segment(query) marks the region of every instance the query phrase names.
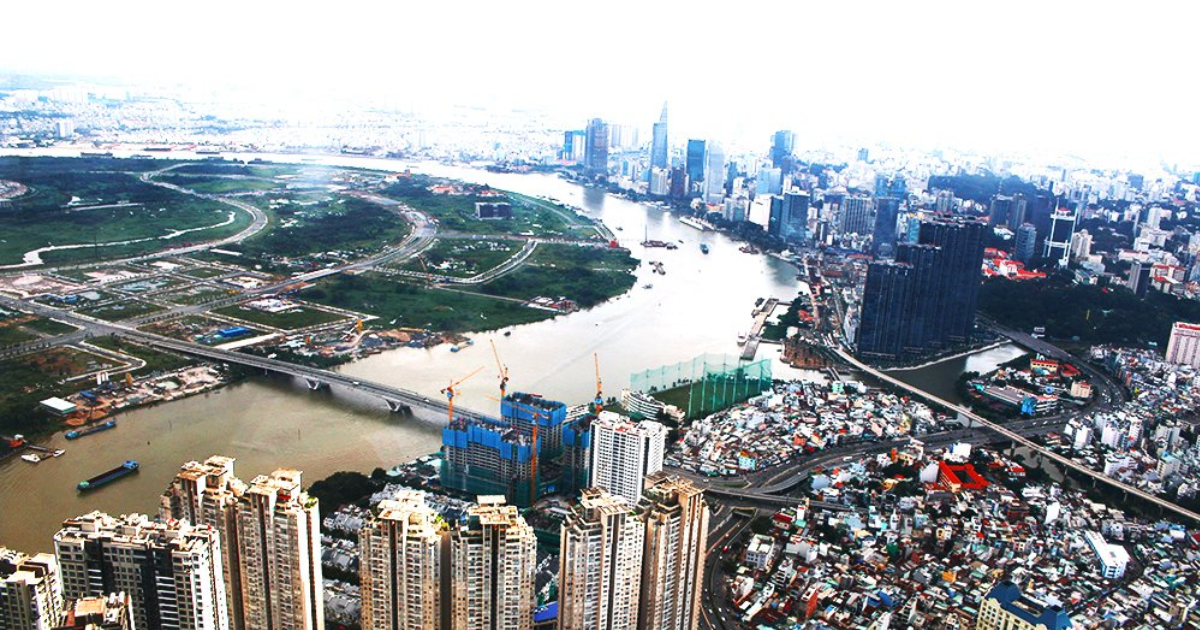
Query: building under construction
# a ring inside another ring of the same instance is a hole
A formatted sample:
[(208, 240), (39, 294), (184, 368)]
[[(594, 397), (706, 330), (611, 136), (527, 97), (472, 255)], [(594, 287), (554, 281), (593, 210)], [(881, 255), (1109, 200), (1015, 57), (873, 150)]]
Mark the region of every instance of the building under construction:
[(527, 508), (540, 497), (560, 492), (572, 492), (580, 487), (580, 479), (585, 485), (588, 476), (586, 466), (590, 453), (589, 414), (575, 415), (568, 423), (568, 409), (563, 403), (524, 393), (512, 393), (501, 399), (501, 418), (473, 420), (457, 417), (443, 431), (443, 458), (441, 468), (441, 482), (444, 487), (475, 495), (504, 495), (511, 504)]

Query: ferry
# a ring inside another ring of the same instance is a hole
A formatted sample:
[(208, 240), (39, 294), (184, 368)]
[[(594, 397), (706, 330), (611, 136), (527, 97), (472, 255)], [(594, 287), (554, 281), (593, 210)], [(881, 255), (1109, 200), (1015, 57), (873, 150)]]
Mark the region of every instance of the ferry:
[(68, 439), (75, 439), (114, 428), (116, 425), (116, 420), (110, 420), (100, 424), (85, 429), (68, 431), (64, 436)]
[(22, 460), (32, 463), (39, 463), (42, 459), (39, 455), (30, 453), (31, 454), (26, 454), (21, 456)]
[(77, 488), (80, 492), (84, 492), (96, 489), (123, 477), (138, 471), (139, 467), (138, 461), (130, 460), (117, 467), (95, 476), (78, 484)]

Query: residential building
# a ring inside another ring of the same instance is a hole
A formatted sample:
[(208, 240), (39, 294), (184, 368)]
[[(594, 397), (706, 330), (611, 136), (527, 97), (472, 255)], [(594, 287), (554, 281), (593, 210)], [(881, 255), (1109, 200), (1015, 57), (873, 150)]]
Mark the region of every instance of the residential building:
[(143, 515), (133, 514), (116, 518), (100, 512), (92, 513), (65, 521), (61, 530), (54, 536), (55, 550), (61, 572), (64, 597), (71, 600), (123, 592), (129, 595), (132, 622), (135, 628), (225, 630), (229, 627), (222, 569), (221, 539), (217, 530), (204, 526), (195, 526), (183, 521), (155, 522)]
[(1127, 286), (1138, 298), (1144, 298), (1147, 294), (1151, 284), (1153, 264), (1147, 261), (1134, 260), (1131, 265)]
[(561, 526), (561, 543), (558, 600), (558, 630), (633, 630), (637, 629), (645, 524), (624, 501), (599, 488), (584, 489), (581, 497)]
[(704, 186), (704, 202), (711, 204), (720, 204), (724, 198), (725, 190), (726, 158), (720, 146), (714, 142), (710, 142), (707, 147), (707, 151), (705, 163)]
[(442, 627), (442, 556), (448, 534), (435, 511), (426, 504), (424, 492), (412, 490), (398, 492), (394, 499), (380, 502), (376, 512), (359, 532), (360, 574), (360, 588), (362, 599), (362, 627), (366, 630), (435, 630)]
[(44, 553), (31, 556), (0, 546), (0, 630), (48, 630), (57, 627), (63, 608), (63, 594), (58, 562), (53, 555)]
[(1024, 595), (1014, 583), (1006, 581), (998, 584), (991, 589), (981, 605), (976, 620), (975, 630), (1066, 630), (1071, 627), (1071, 621), (1065, 610), (1058, 606), (1047, 604)]
[(1036, 249), (1037, 232), (1035, 226), (1030, 223), (1023, 223), (1016, 231), (1015, 245), (1013, 253), (1013, 258), (1018, 261), (1027, 264), (1033, 259)]
[(1166, 352), (1166, 362), (1181, 365), (1188, 365), (1200, 368), (1200, 325), (1182, 322), (1177, 322), (1173, 325)]
[(842, 204), (838, 218), (838, 226), (841, 234), (852, 234), (865, 235), (873, 233), (875, 220), (874, 205), (873, 200), (865, 195), (853, 195), (846, 198)]
[(135, 630), (132, 611), (132, 601), (129, 595), (123, 592), (110, 594), (106, 596), (86, 597), (78, 599), (67, 606), (61, 623), (57, 626), (57, 630)]
[(260, 475), (253, 480), (237, 503), (237, 533), (244, 614), (244, 625), (247, 630), (275, 630), (279, 628), (298, 630), (323, 630), (325, 617), (320, 549), (320, 522), (318, 501), (302, 490), (300, 470), (280, 469), (269, 475)]
[(613, 495), (624, 500), (629, 507), (635, 507), (641, 499), (644, 481), (647, 476), (662, 470), (667, 428), (654, 420), (633, 421), (614, 412), (602, 411), (592, 425), (592, 457), (590, 486), (603, 488)]
[(694, 630), (699, 627), (700, 599), (706, 554), (709, 511), (703, 497), (703, 491), (688, 480), (659, 472), (647, 479), (644, 499), (637, 510), (646, 523), (645, 542), (642, 560), (642, 580), (639, 607), (639, 628), (643, 630)]
[(533, 530), (520, 515), (516, 506), (506, 505), (503, 496), (479, 496), (477, 506), (470, 508), (466, 521), (451, 533), (450, 630), (531, 630), (535, 605), (534, 580), (537, 562), (536, 552), (537, 544)]
[(1097, 557), (1100, 567), (1100, 571), (1105, 579), (1116, 580), (1124, 576), (1130, 557), (1128, 551), (1122, 546), (1108, 543), (1101, 534), (1095, 531), (1086, 531), (1083, 536)]
[(988, 220), (989, 225), (994, 226), (1007, 224), (1011, 210), (1013, 200), (1011, 196), (997, 194), (992, 197), (990, 202)]
[(184, 464), (160, 499), (159, 517), (163, 520), (183, 520), (195, 525), (208, 526), (221, 534), (222, 569), (230, 626), (231, 630), (241, 630), (244, 626), (244, 618), (236, 510), (237, 503), (246, 491), (247, 485), (234, 475), (234, 458), (213, 455), (202, 463), (193, 461)]

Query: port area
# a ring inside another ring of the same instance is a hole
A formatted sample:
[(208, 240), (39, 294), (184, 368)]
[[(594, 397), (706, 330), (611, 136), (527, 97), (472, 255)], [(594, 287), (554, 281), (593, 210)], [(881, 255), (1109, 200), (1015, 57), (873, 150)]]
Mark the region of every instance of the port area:
[(772, 297), (766, 300), (752, 311), (753, 323), (742, 348), (741, 360), (753, 360), (757, 352), (758, 346), (762, 339), (762, 331), (771, 315), (779, 304), (781, 300)]

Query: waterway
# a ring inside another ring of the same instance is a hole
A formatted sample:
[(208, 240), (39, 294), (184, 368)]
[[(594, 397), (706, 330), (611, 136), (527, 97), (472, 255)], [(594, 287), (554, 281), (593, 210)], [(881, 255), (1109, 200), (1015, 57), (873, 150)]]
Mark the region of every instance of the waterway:
[(1002, 364), (1029, 353), (1025, 348), (1010, 342), (975, 353), (956, 357), (910, 370), (895, 370), (888, 372), (892, 377), (931, 393), (948, 401), (959, 404), (963, 402), (956, 389), (957, 380), (965, 372), (972, 371), (984, 374), (995, 370)]
[[(716, 232), (702, 232), (684, 225), (663, 210), (571, 184), (551, 175), (496, 174), (470, 169), (417, 164), (418, 170), (484, 183), (530, 195), (550, 197), (580, 207), (609, 226), (640, 261), (663, 261), (666, 275), (655, 274), (646, 263), (638, 267), (636, 287), (627, 294), (587, 311), (494, 333), (475, 335), (475, 345), (455, 354), (447, 348), (393, 350), (343, 367), (343, 371), (371, 380), (395, 384), (433, 396), (450, 382), (482, 366), (484, 370), (463, 384), (457, 403), (483, 412), (497, 409), (498, 379), (488, 340), (493, 339), (511, 375), (510, 389), (535, 392), (574, 404), (588, 401), (597, 393), (594, 355), (598, 355), (604, 395), (618, 395), (633, 372), (691, 359), (702, 352), (737, 354), (736, 336), (751, 326), (751, 309), (759, 296), (790, 300), (798, 291), (795, 268), (772, 257), (739, 253), (739, 244)], [(238, 474), (246, 479), (282, 466), (301, 469), (309, 482), (339, 470), (371, 471), (438, 450), (444, 418), (422, 413), (414, 417), (389, 416), (381, 403), (356, 394), (312, 392), (281, 379), (264, 377), (186, 400), (121, 414), (117, 429), (70, 442), (58, 434), (46, 445), (68, 449), (65, 456), (35, 465), (12, 458), (0, 465), (0, 544), (32, 552), (52, 549), (52, 537), (62, 520), (97, 508), (116, 513), (156, 510), (159, 495), (181, 463), (217, 453), (236, 457)], [(128, 459), (140, 461), (141, 473), (83, 496), (74, 489), (78, 482)], [(333, 156), (321, 162), (401, 171), (409, 163)], [(758, 357), (772, 357), (777, 379), (802, 375), (777, 360), (779, 346), (762, 345)], [(679, 250), (645, 249), (639, 244), (646, 233), (652, 239), (677, 242)], [(710, 254), (701, 253), (699, 243), (708, 243)]]

